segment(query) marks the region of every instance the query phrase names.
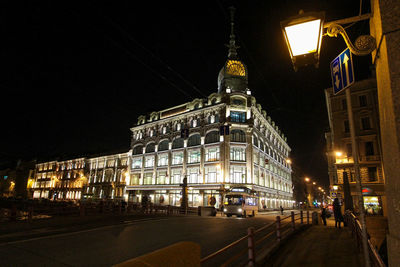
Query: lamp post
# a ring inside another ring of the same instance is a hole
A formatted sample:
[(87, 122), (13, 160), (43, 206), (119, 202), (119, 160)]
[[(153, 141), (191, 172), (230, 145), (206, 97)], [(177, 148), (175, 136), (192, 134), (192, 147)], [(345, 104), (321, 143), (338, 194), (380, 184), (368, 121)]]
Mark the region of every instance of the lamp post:
[[(372, 36), (366, 35), (362, 35), (358, 37), (353, 45), (344, 29), (340, 24), (346, 24), (369, 19), (371, 15), (367, 14), (330, 22), (324, 23), (324, 13), (305, 13), (300, 11), (298, 16), (293, 17), (287, 20), (281, 22), (281, 26), (290, 54), (295, 72), (299, 66), (313, 64), (318, 67), (320, 48), (322, 40), (322, 36), (327, 35), (330, 37), (336, 37), (339, 33), (352, 53), (361, 56), (370, 54), (376, 47), (376, 41)], [(362, 187), (359, 170), (358, 153), (358, 145), (356, 140), (353, 113), (352, 109), (350, 89), (346, 88), (346, 98), (352, 144), (354, 166), (357, 189), (359, 196), (360, 221), (362, 226), (362, 240), (365, 264), (368, 267), (370, 266), (370, 262), (368, 248), (368, 243), (365, 219), (365, 215), (362, 191)], [(327, 28), (326, 34), (322, 33), (324, 28)], [(307, 39), (306, 43), (303, 39)]]

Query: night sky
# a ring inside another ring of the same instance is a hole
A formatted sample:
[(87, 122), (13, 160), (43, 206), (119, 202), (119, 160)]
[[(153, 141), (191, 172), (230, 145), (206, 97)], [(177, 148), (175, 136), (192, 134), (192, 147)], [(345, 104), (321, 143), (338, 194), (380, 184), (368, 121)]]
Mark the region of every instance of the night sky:
[[(237, 9), (235, 17), (235, 31), (239, 57), (247, 65), (249, 74), (249, 87), (257, 100), (285, 134), (292, 149), (291, 157), (294, 165), (302, 174), (326, 185), (328, 181), (324, 133), (329, 127), (323, 90), (331, 85), (329, 63), (346, 47), (342, 38), (323, 37), (319, 70), (309, 66), (294, 73), (280, 27), (280, 21), (297, 14), (300, 9), (306, 11), (326, 11), (326, 22), (358, 15), (359, 1), (241, 1), (220, 1), (139, 1), (112, 1), (108, 2), (90, 1), (81, 1), (76, 5), (69, 1), (16, 2), (12, 1), (3, 2), (0, 11), (1, 44), (0, 49), (2, 72), (0, 81), (1, 99), (0, 115), (1, 122), (0, 163), (3, 167), (19, 159), (53, 160), (57, 157), (68, 158), (119, 151), (128, 151), (130, 143), (130, 127), (134, 126), (139, 115), (160, 110), (190, 101), (194, 98), (203, 98), (217, 91), (217, 75), (227, 58), (230, 25), (228, 7), (234, 5)], [(370, 56), (360, 57), (353, 56), (356, 81), (370, 77)], [(362, 33), (368, 33), (369, 26), (366, 20), (347, 29), (352, 40)], [(369, 1), (363, 1), (363, 13), (369, 12)]]

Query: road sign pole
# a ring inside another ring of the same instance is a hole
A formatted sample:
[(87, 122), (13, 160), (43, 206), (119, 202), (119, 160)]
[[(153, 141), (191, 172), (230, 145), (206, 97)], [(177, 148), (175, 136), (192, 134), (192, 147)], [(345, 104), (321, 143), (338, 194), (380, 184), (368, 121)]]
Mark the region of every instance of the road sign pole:
[(352, 150), (354, 165), (353, 163), (355, 173), (356, 185), (357, 190), (359, 194), (359, 202), (360, 220), (362, 228), (362, 241), (364, 257), (366, 267), (370, 267), (370, 261), (368, 248), (367, 229), (366, 231), (365, 215), (364, 204), (362, 192), (362, 184), (360, 176), (359, 164), (358, 149), (358, 145), (355, 134), (354, 120), (351, 100), (351, 96), (350, 87), (345, 90), (346, 92), (346, 97), (348, 116), (352, 146)]

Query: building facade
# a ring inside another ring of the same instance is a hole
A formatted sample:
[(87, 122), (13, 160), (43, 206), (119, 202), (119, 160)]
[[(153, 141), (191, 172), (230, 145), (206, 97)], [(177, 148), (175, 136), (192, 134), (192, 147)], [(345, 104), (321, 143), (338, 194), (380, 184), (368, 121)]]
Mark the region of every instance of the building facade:
[(139, 117), (136, 126), (132, 127), (130, 179), (126, 187), (129, 201), (139, 202), (145, 194), (153, 203), (179, 206), (182, 200), (181, 185), (186, 176), (188, 184), (188, 206), (203, 206), (210, 205), (210, 200), (216, 198), (216, 207), (221, 206), (225, 192), (234, 186), (247, 186), (259, 195), (259, 209), (268, 208), (289, 207), (293, 206), (291, 168), (287, 161), (291, 150), (284, 135), (258, 103), (248, 87), (248, 78), (247, 67), (238, 59), (234, 37), (231, 32), (228, 58), (218, 76), (218, 92), (212, 93), (205, 99), (195, 99), (186, 103)]
[(130, 152), (115, 154), (98, 157), (89, 158), (86, 160), (88, 168), (86, 174), (87, 182), (83, 187), (83, 198), (96, 200), (99, 199), (110, 199), (121, 200), (125, 198), (125, 189), (126, 179), (129, 179), (129, 166)]
[[(362, 184), (362, 191), (365, 209), (368, 214), (382, 214), (385, 205), (384, 180), (381, 152), (379, 125), (379, 113), (377, 99), (377, 88), (375, 79), (369, 79), (355, 83), (351, 88), (351, 97), (355, 129), (359, 150), (358, 154), (359, 158), (360, 176)], [(356, 184), (354, 172), (354, 166), (346, 99), (344, 92), (334, 95), (332, 88), (327, 88), (325, 92), (330, 127), (330, 131), (326, 133), (328, 166), (330, 183), (333, 195), (344, 196), (343, 188), (343, 184), (347, 177), (349, 183), (354, 207), (358, 207), (358, 202), (360, 194), (356, 189)]]
[(81, 199), (82, 187), (86, 182), (85, 170), (86, 164), (85, 158), (78, 158), (64, 161), (54, 161), (39, 163), (35, 165), (34, 176), (34, 180), (28, 182), (28, 188), (31, 190), (33, 198), (45, 198), (55, 200), (74, 200)]

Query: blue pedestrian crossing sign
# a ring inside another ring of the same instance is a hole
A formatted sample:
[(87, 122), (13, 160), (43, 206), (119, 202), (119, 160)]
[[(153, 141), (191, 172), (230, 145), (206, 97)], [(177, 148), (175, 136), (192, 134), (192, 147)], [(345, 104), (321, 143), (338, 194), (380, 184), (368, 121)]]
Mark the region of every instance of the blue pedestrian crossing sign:
[(331, 68), (332, 85), (334, 90), (334, 94), (337, 94), (348, 87), (354, 83), (354, 73), (353, 69), (352, 56), (348, 47), (332, 61), (330, 66)]

